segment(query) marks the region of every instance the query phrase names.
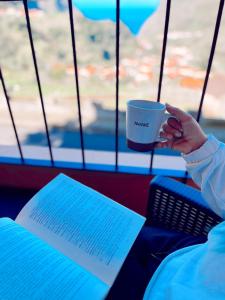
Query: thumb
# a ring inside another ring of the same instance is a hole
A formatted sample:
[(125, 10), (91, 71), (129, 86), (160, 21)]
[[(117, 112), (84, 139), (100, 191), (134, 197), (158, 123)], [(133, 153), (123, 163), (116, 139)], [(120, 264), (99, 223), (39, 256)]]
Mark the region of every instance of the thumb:
[(169, 113), (173, 116), (175, 117), (182, 122), (190, 120), (191, 116), (185, 112), (176, 107), (172, 106), (167, 103), (166, 104), (166, 108)]

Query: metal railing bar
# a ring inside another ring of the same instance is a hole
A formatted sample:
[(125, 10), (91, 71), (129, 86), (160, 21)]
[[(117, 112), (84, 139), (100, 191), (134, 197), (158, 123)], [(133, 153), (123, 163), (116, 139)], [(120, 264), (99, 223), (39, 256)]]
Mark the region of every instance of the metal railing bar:
[[(162, 49), (161, 58), (160, 68), (160, 72), (158, 86), (157, 102), (160, 102), (162, 85), (163, 76), (164, 68), (165, 57), (166, 51), (167, 42), (169, 23), (170, 18), (171, 0), (167, 0), (166, 11), (164, 28), (164, 32)], [(149, 172), (152, 173), (153, 164), (154, 156), (154, 148), (151, 152), (150, 167)]]
[(41, 104), (42, 111), (47, 139), (48, 146), (50, 157), (52, 167), (53, 165), (54, 167), (54, 161), (53, 157), (51, 144), (48, 126), (43, 97), (41, 86), (37, 62), (35, 50), (33, 40), (31, 27), (29, 13), (27, 0), (23, 0), (24, 9), (25, 13), (27, 26), (29, 39), (30, 43), (33, 60), (38, 88)]
[(182, 183), (186, 184), (188, 179), (188, 173), (189, 172), (185, 171), (185, 174), (183, 178), (182, 179)]
[[(202, 108), (203, 106), (204, 98), (207, 87), (208, 82), (212, 64), (215, 52), (220, 26), (223, 10), (224, 4), (224, 0), (221, 0), (219, 6), (216, 22), (214, 32), (211, 48), (209, 56), (207, 69), (202, 92), (201, 98), (199, 106), (198, 113), (196, 118), (197, 122), (199, 122), (201, 117)], [(187, 182), (188, 176), (188, 172), (186, 171), (182, 182), (186, 184)]]
[(118, 150), (119, 144), (118, 146), (119, 134), (119, 68), (120, 48), (120, 0), (116, 0), (116, 102), (115, 121), (115, 170), (118, 171)]
[(167, 0), (166, 13), (165, 20), (164, 31), (163, 42), (161, 58), (160, 71), (159, 79), (158, 88), (157, 102), (160, 102), (161, 94), (162, 82), (163, 78), (164, 66), (166, 50), (167, 42), (168, 30), (169, 26), (170, 12), (171, 4), (171, 0)]
[(83, 167), (85, 170), (85, 162), (84, 143), (83, 131), (82, 122), (81, 108), (80, 99), (79, 81), (78, 72), (77, 60), (76, 49), (75, 35), (74, 26), (73, 7), (72, 0), (68, 0), (69, 14), (70, 22), (71, 38), (73, 53), (73, 58), (75, 74), (75, 81), (77, 98), (78, 112), (79, 123), (80, 137), (80, 141), (82, 156), (82, 161)]
[(200, 103), (196, 120), (197, 120), (198, 123), (200, 120), (202, 108), (204, 100), (205, 93), (206, 91), (210, 73), (213, 60), (217, 42), (220, 26), (223, 10), (224, 4), (224, 0), (220, 0), (220, 2), (217, 17), (214, 32), (211, 48), (209, 57), (208, 62), (208, 64), (205, 78), (202, 93)]
[(0, 70), (0, 77), (2, 84), (3, 89), (7, 104), (8, 109), (10, 116), (13, 128), (17, 143), (18, 148), (20, 155), (21, 163), (24, 164), (24, 158), (23, 154), (22, 149), (19, 138), (13, 114), (11, 107), (10, 100), (10, 98), (7, 91), (5, 83), (2, 72), (1, 67)]

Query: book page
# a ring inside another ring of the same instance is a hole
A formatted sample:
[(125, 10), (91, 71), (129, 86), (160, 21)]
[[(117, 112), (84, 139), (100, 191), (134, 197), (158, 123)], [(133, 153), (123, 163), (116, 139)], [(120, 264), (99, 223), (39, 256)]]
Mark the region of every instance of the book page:
[(0, 223), (0, 299), (8, 300), (29, 299), (46, 299), (50, 300), (61, 299), (67, 300), (84, 299), (104, 299), (109, 289), (105, 284), (88, 272), (83, 269), (67, 257), (44, 242), (10, 219), (6, 218), (1, 218)]
[(32, 199), (23, 209), (15, 221), (29, 230), (94, 274), (108, 285), (112, 285), (126, 257), (144, 222), (145, 218), (119, 204), (97, 192), (70, 178), (62, 174), (60, 174), (37, 194)]

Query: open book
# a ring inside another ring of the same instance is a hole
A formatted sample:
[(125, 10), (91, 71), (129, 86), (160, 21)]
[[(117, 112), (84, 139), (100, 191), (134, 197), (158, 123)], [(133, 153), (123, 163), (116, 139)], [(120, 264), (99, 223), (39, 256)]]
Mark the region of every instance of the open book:
[(0, 299), (8, 300), (19, 299), (44, 299), (48, 300), (57, 299), (93, 299), (104, 299), (113, 283), (132, 245), (145, 221), (145, 218), (119, 204), (88, 187), (64, 175), (60, 174), (36, 194), (25, 206), (14, 221), (8, 218), (0, 218)]

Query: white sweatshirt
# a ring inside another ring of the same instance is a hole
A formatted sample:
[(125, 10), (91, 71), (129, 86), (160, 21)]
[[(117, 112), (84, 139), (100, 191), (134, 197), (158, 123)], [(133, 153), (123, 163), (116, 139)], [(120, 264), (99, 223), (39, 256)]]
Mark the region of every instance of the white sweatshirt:
[[(211, 230), (208, 235), (208, 241), (205, 243), (184, 248), (174, 252), (164, 259), (153, 276), (147, 288), (143, 300), (225, 300), (225, 222), (222, 222)], [(225, 219), (225, 144), (220, 142), (214, 137), (210, 135), (204, 145), (200, 148), (187, 155), (182, 155), (187, 164), (187, 169), (196, 183), (201, 187), (202, 195), (214, 212)]]

